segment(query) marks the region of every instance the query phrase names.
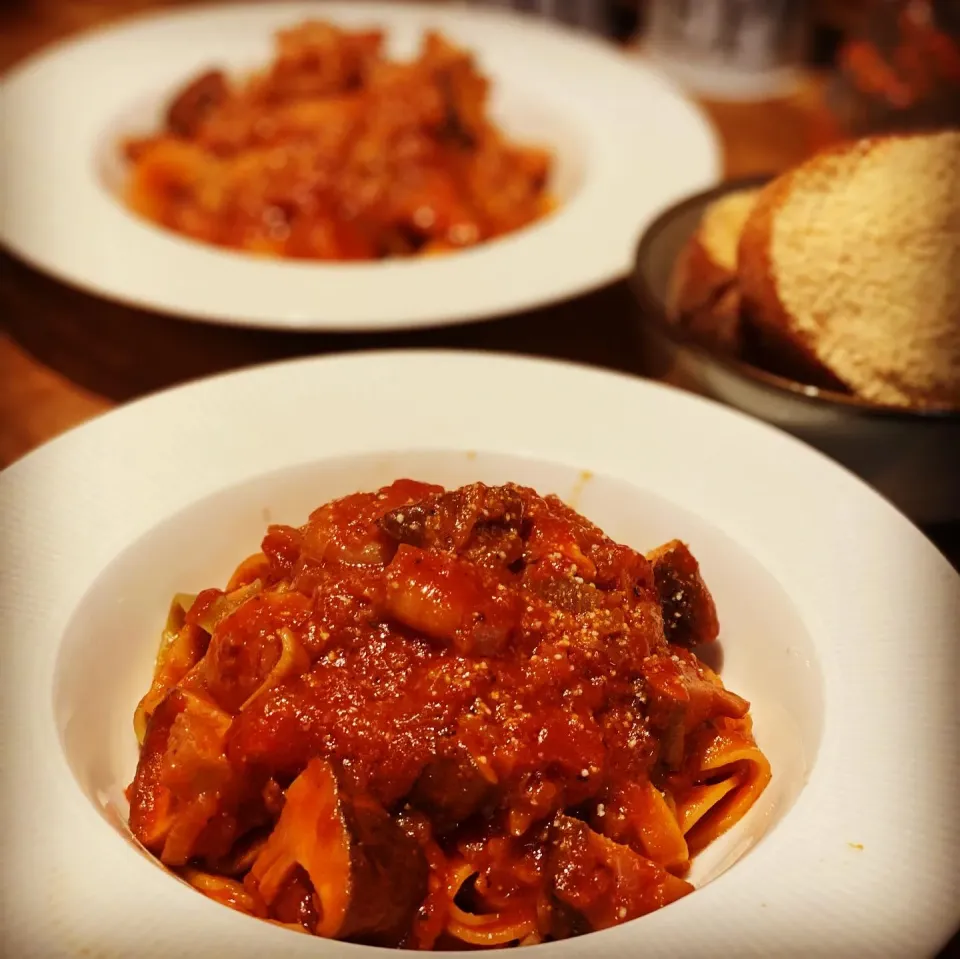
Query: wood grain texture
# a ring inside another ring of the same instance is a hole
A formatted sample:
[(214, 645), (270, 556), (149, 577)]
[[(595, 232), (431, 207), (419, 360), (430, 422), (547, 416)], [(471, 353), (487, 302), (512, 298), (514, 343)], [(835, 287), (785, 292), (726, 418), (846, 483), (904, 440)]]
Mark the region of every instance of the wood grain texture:
[(36, 362), (7, 335), (0, 334), (0, 420), (4, 427), (0, 432), (0, 462), (7, 464), (27, 453), (37, 445), (38, 438), (51, 438), (110, 408), (112, 404), (107, 400), (77, 386), (47, 367)]

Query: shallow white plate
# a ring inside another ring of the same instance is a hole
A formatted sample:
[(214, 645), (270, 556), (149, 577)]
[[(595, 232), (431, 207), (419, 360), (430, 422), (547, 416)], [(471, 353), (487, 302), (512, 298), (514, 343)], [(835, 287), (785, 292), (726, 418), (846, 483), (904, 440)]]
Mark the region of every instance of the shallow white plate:
[(696, 893), (653, 915), (590, 937), (542, 947), (543, 956), (638, 956), (918, 957), (932, 955), (960, 919), (960, 827), (951, 802), (960, 792), (956, 695), (960, 578), (922, 535), (869, 488), (825, 458), (779, 432), (704, 400), (644, 381), (568, 365), (476, 354), (370, 353), (269, 366), (193, 384), (122, 408), (56, 440), (0, 474), (2, 672), (0, 739), (4, 770), (1, 862), (6, 920), (0, 936), (10, 956), (363, 956), (362, 948), (308, 938), (240, 915), (208, 900), (163, 872), (130, 840), (122, 791), (136, 768), (133, 708), (149, 681), (156, 640), (171, 594), (219, 583), (258, 542), (268, 521), (302, 523), (309, 510), (331, 497), (408, 475), (445, 483), (517, 481), (560, 494), (615, 537), (644, 550), (676, 535), (690, 541), (719, 604), (726, 684), (751, 700), (757, 739), (773, 765), (773, 783), (746, 819), (696, 861)]
[[(148, 16), (56, 46), (18, 68), (0, 86), (4, 173), (0, 180), (0, 240), (27, 262), (81, 288), (113, 299), (167, 313), (224, 323), (317, 330), (370, 330), (427, 326), (501, 315), (573, 296), (623, 276), (630, 270), (635, 241), (650, 218), (673, 201), (715, 181), (720, 167), (713, 131), (698, 110), (658, 74), (628, 59), (608, 44), (539, 19), (485, 9), (437, 4), (280, 2), (271, 4), (208, 7)], [(557, 160), (553, 188), (563, 205), (556, 214), (522, 232), (454, 256), (365, 264), (324, 264), (268, 260), (195, 243), (143, 221), (124, 208), (116, 195), (123, 173), (116, 149), (119, 136), (157, 128), (165, 102), (186, 81), (212, 65), (243, 72), (270, 61), (273, 31), (311, 16), (352, 26), (384, 26), (394, 54), (413, 54), (426, 28), (437, 28), (477, 54), (482, 69), (493, 79), (494, 116), (517, 138), (553, 147)]]

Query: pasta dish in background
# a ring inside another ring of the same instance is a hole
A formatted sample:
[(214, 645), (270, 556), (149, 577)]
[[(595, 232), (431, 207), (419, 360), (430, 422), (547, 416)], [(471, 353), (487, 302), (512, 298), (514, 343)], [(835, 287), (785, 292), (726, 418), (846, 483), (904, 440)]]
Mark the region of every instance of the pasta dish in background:
[(142, 750), (130, 790), (130, 830), (149, 851), (205, 895), (246, 913), (317, 936), (424, 950), (537, 943), (607, 928), (653, 911), (693, 891), (685, 877), (692, 857), (737, 822), (767, 786), (771, 769), (753, 739), (747, 701), (728, 691), (692, 650), (719, 635), (715, 606), (688, 548), (675, 540), (645, 556), (615, 542), (560, 500), (523, 487), (475, 484), (452, 491), (405, 479), (376, 492), (354, 494), (318, 508), (303, 527), (270, 526), (258, 553), (240, 563), (226, 587), (175, 598), (161, 644), (152, 685), (136, 709), (135, 726)]
[(123, 145), (131, 168), (124, 195), (131, 208), (146, 218), (196, 240), (270, 256), (339, 261), (443, 253), (472, 246), (518, 230), (548, 213), (553, 205), (547, 191), (552, 158), (545, 150), (512, 144), (488, 117), (488, 84), (469, 55), (436, 33), (426, 33), (419, 57), (408, 63), (388, 59), (381, 31), (348, 33), (326, 23), (309, 22), (277, 34), (275, 59), (267, 69), (238, 84), (217, 69), (197, 77), (169, 105), (164, 129), (156, 135), (132, 140)]

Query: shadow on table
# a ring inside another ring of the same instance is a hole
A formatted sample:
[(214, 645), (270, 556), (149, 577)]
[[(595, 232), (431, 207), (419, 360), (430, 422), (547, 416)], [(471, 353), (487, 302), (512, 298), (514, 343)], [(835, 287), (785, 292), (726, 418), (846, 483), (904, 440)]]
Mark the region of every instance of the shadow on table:
[(269, 331), (189, 322), (115, 304), (67, 287), (32, 270), (9, 255), (0, 253), (0, 314), (11, 336), (29, 353), (80, 386), (120, 403), (176, 383), (252, 364), (298, 356), (352, 350), (395, 348), (452, 348), (506, 351), (568, 359), (635, 373), (640, 367), (633, 315), (634, 306), (626, 284), (615, 284), (557, 305), (491, 321), (431, 330), (369, 334), (324, 334)]

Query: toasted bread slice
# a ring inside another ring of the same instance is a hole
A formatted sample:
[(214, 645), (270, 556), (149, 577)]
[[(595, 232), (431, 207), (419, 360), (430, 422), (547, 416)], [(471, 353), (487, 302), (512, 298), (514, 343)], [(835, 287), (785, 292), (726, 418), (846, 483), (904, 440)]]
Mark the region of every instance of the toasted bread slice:
[(769, 184), (760, 195), (741, 233), (737, 272), (746, 317), (770, 339), (812, 366), (826, 369), (860, 397), (878, 403), (902, 406), (960, 407), (960, 130), (932, 133), (875, 137), (827, 150)]
[(747, 189), (726, 194), (707, 207), (699, 225), (678, 259), (673, 278), (671, 294), (671, 305), (676, 315), (697, 311), (714, 300), (736, 277), (738, 246), (742, 229), (747, 220), (760, 193), (760, 189)]
[(672, 319), (683, 325), (700, 340), (727, 350), (737, 350), (740, 339), (740, 321), (738, 308), (730, 308), (730, 304), (739, 302), (736, 287), (737, 252), (741, 231), (759, 194), (759, 189), (745, 189), (726, 194), (708, 206), (697, 229), (678, 258), (672, 277), (668, 297), (668, 307)]

